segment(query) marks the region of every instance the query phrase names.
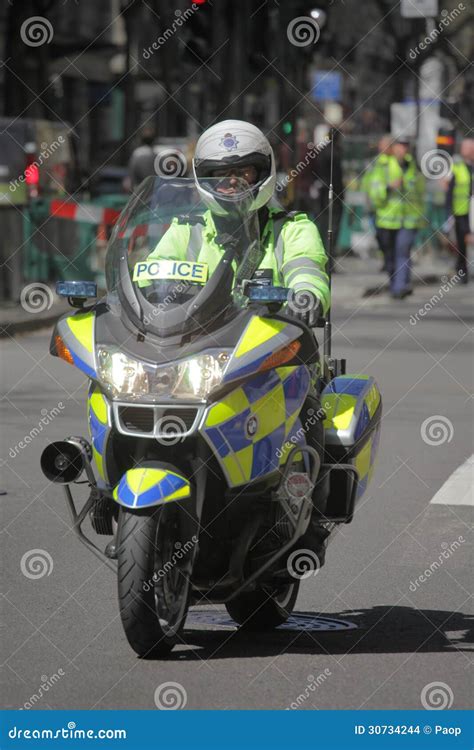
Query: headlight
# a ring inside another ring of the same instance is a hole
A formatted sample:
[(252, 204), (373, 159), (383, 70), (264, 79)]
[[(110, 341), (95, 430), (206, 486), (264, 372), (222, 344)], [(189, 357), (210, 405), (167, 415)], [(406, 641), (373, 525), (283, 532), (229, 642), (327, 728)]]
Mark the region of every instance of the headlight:
[(150, 401), (154, 401), (164, 397), (188, 400), (204, 401), (211, 392), (221, 384), (225, 368), (230, 357), (230, 350), (210, 350), (198, 356), (162, 366), (158, 366), (130, 358), (119, 350), (106, 347), (99, 347), (97, 353), (99, 378), (113, 398), (128, 397)]

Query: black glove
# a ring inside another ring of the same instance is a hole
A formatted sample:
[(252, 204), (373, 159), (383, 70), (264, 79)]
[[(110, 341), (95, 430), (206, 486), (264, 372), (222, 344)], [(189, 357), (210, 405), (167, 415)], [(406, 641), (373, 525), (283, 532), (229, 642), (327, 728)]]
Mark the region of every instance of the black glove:
[(322, 314), (321, 303), (314, 293), (308, 290), (300, 289), (291, 293), (288, 300), (287, 313), (293, 316), (305, 324), (310, 327), (315, 327)]

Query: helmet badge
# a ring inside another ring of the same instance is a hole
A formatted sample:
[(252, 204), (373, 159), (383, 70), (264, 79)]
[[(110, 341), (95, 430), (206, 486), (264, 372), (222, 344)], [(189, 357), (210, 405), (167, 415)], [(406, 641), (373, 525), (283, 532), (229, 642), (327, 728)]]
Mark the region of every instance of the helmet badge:
[(223, 147), (228, 151), (236, 150), (239, 142), (236, 136), (230, 133), (225, 133), (219, 144), (219, 145)]

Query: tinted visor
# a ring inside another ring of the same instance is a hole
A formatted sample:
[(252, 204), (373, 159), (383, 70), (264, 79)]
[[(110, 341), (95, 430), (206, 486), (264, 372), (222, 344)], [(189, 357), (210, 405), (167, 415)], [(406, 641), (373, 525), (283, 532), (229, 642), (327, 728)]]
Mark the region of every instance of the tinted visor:
[(195, 159), (195, 169), (197, 177), (202, 178), (210, 178), (214, 177), (216, 172), (222, 172), (222, 170), (235, 168), (240, 169), (250, 166), (254, 166), (257, 172), (256, 182), (260, 182), (267, 178), (270, 173), (271, 165), (271, 157), (254, 152), (241, 157), (232, 156), (216, 159), (205, 159), (201, 160)]

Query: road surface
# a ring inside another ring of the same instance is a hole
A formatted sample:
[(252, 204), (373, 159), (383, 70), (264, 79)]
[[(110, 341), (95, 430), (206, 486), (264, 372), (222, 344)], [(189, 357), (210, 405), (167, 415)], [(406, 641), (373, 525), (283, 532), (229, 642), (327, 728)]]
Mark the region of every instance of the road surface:
[[(374, 480), (351, 525), (342, 527), (329, 547), (325, 569), (303, 581), (295, 612), (305, 614), (285, 628), (266, 636), (243, 635), (230, 626), (221, 607), (204, 607), (192, 616), (182, 643), (167, 661), (139, 661), (128, 646), (119, 621), (114, 575), (77, 542), (71, 532), (61, 489), (48, 484), (38, 468), (41, 451), (49, 441), (87, 432), (84, 407), (86, 384), (80, 373), (48, 354), (49, 332), (44, 330), (2, 341), (3, 396), (2, 488), (8, 493), (1, 496), (3, 594), (2, 691), (4, 706), (46, 709), (154, 709), (166, 682), (178, 683), (178, 701), (188, 709), (276, 709), (419, 708), (433, 700), (461, 709), (473, 703), (468, 669), (472, 656), (471, 579), (468, 567), (472, 500), (469, 496), (472, 446), (472, 286), (455, 286), (421, 316), (418, 311), (437, 290), (437, 286), (417, 287), (412, 298), (397, 304), (383, 295), (361, 300), (361, 276), (350, 272), (335, 276), (335, 355), (348, 357), (348, 371), (373, 373), (383, 391), (384, 417), (378, 465)], [(43, 560), (33, 567), (32, 550), (39, 550)]]

